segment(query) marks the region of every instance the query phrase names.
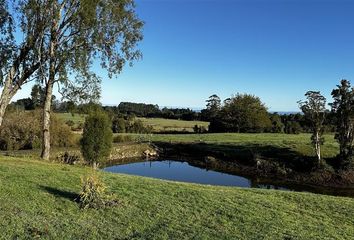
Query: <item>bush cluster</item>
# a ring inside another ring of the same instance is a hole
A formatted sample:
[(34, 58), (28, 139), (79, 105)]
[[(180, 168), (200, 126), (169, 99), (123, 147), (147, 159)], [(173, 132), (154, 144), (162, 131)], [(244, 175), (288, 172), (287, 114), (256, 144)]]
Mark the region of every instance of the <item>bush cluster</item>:
[(133, 116), (123, 117), (119, 117), (117, 116), (113, 118), (112, 123), (112, 129), (113, 133), (151, 133), (152, 131), (152, 127), (148, 126), (146, 127), (141, 120), (137, 119)]
[[(40, 148), (41, 144), (42, 133), (41, 128), (41, 116), (40, 111), (14, 111), (6, 114), (2, 127), (0, 131), (0, 150), (20, 150)], [(53, 115), (52, 114), (51, 121), (51, 142), (52, 146), (61, 147), (66, 147), (75, 145), (75, 137), (68, 126)]]
[(80, 162), (81, 158), (80, 154), (73, 152), (66, 151), (63, 153), (59, 153), (56, 158), (57, 161), (61, 163), (68, 164), (72, 165), (77, 163)]
[(0, 150), (15, 150), (30, 149), (35, 148), (40, 146), (40, 139), (41, 135), (40, 126), (41, 126), (38, 115), (38, 112), (33, 112), (18, 111), (6, 114), (0, 132)]
[(196, 133), (206, 133), (208, 130), (203, 126), (196, 125), (193, 127), (193, 131)]

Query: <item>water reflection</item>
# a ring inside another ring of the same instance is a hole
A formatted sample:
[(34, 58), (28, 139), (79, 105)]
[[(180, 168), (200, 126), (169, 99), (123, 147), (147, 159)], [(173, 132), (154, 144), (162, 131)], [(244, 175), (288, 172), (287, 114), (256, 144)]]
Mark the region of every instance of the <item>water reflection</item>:
[(187, 182), (204, 184), (215, 185), (232, 186), (247, 187), (251, 187), (251, 181), (248, 179), (240, 176), (217, 172), (212, 170), (207, 170), (196, 167), (190, 165), (186, 162), (182, 162), (170, 160), (165, 160), (163, 161), (154, 161), (140, 162), (114, 166), (108, 167), (104, 169), (105, 171), (135, 175), (164, 179), (175, 181)]
[(270, 180), (258, 179), (239, 175), (235, 169), (234, 173), (229, 165), (221, 166), (219, 162), (217, 165), (213, 164), (203, 164), (199, 161), (164, 160), (144, 161), (135, 159), (127, 162), (112, 164), (112, 166), (105, 167), (103, 171), (149, 177), (168, 180), (204, 184), (226, 186), (233, 186), (249, 188), (258, 188), (284, 190), (300, 191), (304, 191), (324, 194), (354, 197), (354, 189), (347, 189), (325, 188), (281, 183)]

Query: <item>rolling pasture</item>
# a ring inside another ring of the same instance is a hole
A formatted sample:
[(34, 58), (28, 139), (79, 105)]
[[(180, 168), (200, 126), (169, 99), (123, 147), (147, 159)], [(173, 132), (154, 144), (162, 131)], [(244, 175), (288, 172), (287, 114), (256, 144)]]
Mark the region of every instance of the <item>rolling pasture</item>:
[(142, 121), (145, 126), (150, 126), (152, 127), (154, 132), (193, 132), (193, 127), (196, 125), (206, 127), (204, 128), (208, 129), (209, 122), (199, 121), (188, 121), (171, 119), (155, 118), (137, 118)]

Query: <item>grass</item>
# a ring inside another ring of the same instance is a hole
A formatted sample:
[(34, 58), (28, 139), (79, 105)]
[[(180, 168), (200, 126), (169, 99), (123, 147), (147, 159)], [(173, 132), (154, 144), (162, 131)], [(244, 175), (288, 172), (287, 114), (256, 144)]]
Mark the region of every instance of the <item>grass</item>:
[[(145, 126), (151, 126), (154, 130), (156, 132), (193, 132), (193, 127), (196, 125), (206, 127), (204, 128), (208, 129), (209, 122), (199, 121), (189, 121), (169, 119), (157, 118), (136, 118), (141, 120)], [(72, 115), (71, 113), (55, 113), (55, 114), (58, 118), (64, 120), (62, 121), (66, 122), (70, 120), (74, 122), (76, 127), (79, 123), (84, 123), (85, 119), (85, 115), (83, 114), (76, 114)]]
[[(121, 162), (117, 160), (135, 158), (139, 158), (143, 156), (144, 151), (149, 150), (153, 150), (149, 144), (145, 143), (113, 143), (111, 153), (108, 162)], [(0, 151), (0, 154), (4, 156), (14, 157), (24, 159), (32, 159), (30, 160), (37, 159), (40, 155), (42, 149), (34, 149), (30, 150), (20, 150)], [(51, 150), (51, 161), (57, 161), (57, 157), (64, 154), (66, 151), (70, 154), (81, 155), (79, 146), (73, 147), (53, 147)]]
[(66, 113), (55, 113), (55, 117), (56, 116), (64, 122), (66, 122), (70, 120), (73, 121), (76, 126), (80, 124), (85, 122), (85, 116), (84, 114), (80, 114), (74, 113), (76, 114)]
[[(282, 149), (286, 149), (289, 151), (295, 152), (301, 155), (308, 156), (315, 156), (313, 148), (310, 142), (311, 134), (284, 134), (262, 133), (258, 134), (248, 133), (218, 133), (214, 134), (155, 134), (142, 136), (134, 134), (132, 136), (143, 138), (156, 142), (181, 143), (207, 143), (206, 148), (208, 145), (219, 146), (223, 145), (230, 148), (235, 147), (252, 147), (256, 149), (271, 147)], [(335, 140), (333, 135), (328, 134), (324, 136), (326, 141), (322, 147), (322, 156), (326, 158), (334, 157), (338, 153), (339, 149), (338, 143)]]
[(170, 119), (156, 118), (137, 118), (139, 119), (143, 122), (145, 126), (149, 126), (153, 127), (154, 131), (157, 132), (166, 132), (170, 131), (171, 132), (175, 131), (182, 132), (184, 131), (189, 132), (193, 132), (193, 127), (196, 125), (206, 127), (204, 128), (208, 129), (209, 122), (197, 121), (187, 121)]
[(21, 238), (68, 239), (228, 239), (354, 239), (354, 199), (312, 194), (270, 190), (207, 186), (166, 181), (116, 174), (100, 173), (110, 191), (116, 195), (122, 204), (116, 207), (98, 210), (81, 210), (74, 201), (80, 190), (80, 177), (89, 171), (85, 167), (63, 165), (32, 160), (4, 157), (0, 157), (0, 227), (1, 237), (5, 239)]

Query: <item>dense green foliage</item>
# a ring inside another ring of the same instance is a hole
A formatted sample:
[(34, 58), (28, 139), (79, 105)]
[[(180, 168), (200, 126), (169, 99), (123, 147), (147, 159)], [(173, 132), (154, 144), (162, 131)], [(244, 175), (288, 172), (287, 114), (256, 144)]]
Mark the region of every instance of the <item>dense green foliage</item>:
[(101, 162), (106, 160), (110, 154), (112, 146), (113, 137), (112, 136), (111, 123), (107, 115), (103, 112), (97, 112), (93, 113), (86, 117), (82, 138), (80, 142), (82, 155), (87, 162), (94, 165)]
[(141, 103), (123, 102), (122, 102), (118, 105), (117, 109), (113, 109), (118, 113), (130, 115), (133, 114), (139, 117), (147, 117), (158, 116), (160, 112), (159, 106), (157, 105)]
[(276, 113), (272, 113), (271, 115), (270, 113), (270, 117), (271, 125), (270, 132), (275, 133), (281, 133), (285, 132), (285, 127), (284, 123), (283, 123), (280, 115)]
[(353, 153), (354, 145), (353, 147), (354, 135), (354, 90), (351, 86), (350, 82), (346, 80), (342, 80), (340, 84), (337, 88), (332, 91), (332, 95), (335, 101), (331, 104), (332, 110), (336, 116), (336, 133), (335, 138), (339, 141), (340, 150), (339, 157), (341, 167), (346, 167), (352, 164), (354, 165), (353, 158), (354, 151)]
[(119, 197), (119, 203), (116, 207), (96, 210), (92, 209), (81, 210), (78, 204), (73, 200), (80, 195), (80, 177), (90, 170), (86, 168), (33, 161), (26, 159), (7, 158), (1, 157), (0, 162), (0, 214), (2, 218), (0, 226), (1, 236), (6, 239), (22, 238), (73, 239), (235, 239), (352, 239), (354, 235), (354, 200), (350, 198), (335, 197), (306, 193), (284, 191), (205, 186), (194, 184), (178, 183), (124, 175), (104, 173), (100, 174), (109, 191)]
[(123, 117), (117, 116), (113, 117), (112, 124), (112, 129), (113, 133), (150, 133), (152, 130), (152, 128), (148, 126), (145, 126), (141, 120), (134, 117), (130, 115), (131, 116), (127, 116)]
[(221, 101), (220, 97), (215, 94), (212, 94), (206, 101), (206, 109), (203, 109), (201, 112), (201, 119), (205, 120), (206, 121), (211, 121), (218, 117), (217, 116), (221, 108)]
[(0, 146), (1, 150), (9, 150), (32, 149), (40, 146), (40, 120), (38, 112), (29, 112), (19, 111), (17, 112), (11, 112), (7, 114), (3, 122), (0, 132)]
[(190, 121), (199, 119), (199, 114), (196, 112), (188, 108), (169, 108), (165, 107), (160, 109), (158, 105), (148, 104), (142, 103), (122, 102), (117, 106), (105, 106), (104, 109), (114, 115), (131, 115), (139, 117), (152, 118), (178, 119), (183, 120)]
[(252, 95), (246, 94), (238, 94), (229, 99), (225, 100), (219, 111), (217, 112), (215, 117), (211, 120), (209, 130), (212, 132), (264, 132), (271, 128), (271, 123), (267, 109), (258, 97)]

